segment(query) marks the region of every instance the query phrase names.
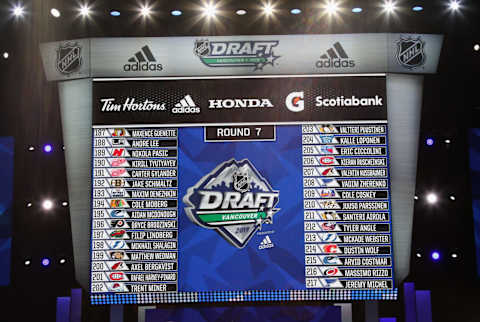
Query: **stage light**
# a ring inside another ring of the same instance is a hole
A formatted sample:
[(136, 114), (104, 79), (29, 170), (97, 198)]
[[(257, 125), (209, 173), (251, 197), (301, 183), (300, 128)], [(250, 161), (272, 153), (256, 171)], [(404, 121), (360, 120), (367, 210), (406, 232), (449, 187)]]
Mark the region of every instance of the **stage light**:
[(445, 139), (445, 141), (443, 141), (447, 144), (450, 144), (451, 142), (451, 140), (449, 139)]
[(29, 201), (26, 205), (27, 209), (28, 208), (32, 207), (32, 203), (30, 202)]
[(412, 6), (412, 11), (417, 12), (423, 11), (424, 8), (422, 6), (418, 5), (417, 5), (413, 7)]
[(151, 8), (147, 5), (143, 5), (140, 9), (140, 14), (144, 17), (146, 18), (150, 16), (151, 14)]
[(434, 193), (429, 193), (426, 197), (427, 202), (431, 204), (435, 204), (438, 200), (438, 198), (436, 194)]
[(393, 13), (396, 9), (396, 7), (395, 2), (390, 0), (386, 0), (384, 3), (383, 8), (384, 6), (384, 11), (386, 11), (388, 15), (389, 14)]
[(12, 11), (14, 16), (16, 17), (20, 17), (24, 15), (24, 7), (20, 5), (17, 5), (13, 7)]
[(431, 256), (432, 260), (437, 261), (440, 259), (440, 253), (437, 251), (433, 251), (431, 254)]
[(359, 7), (356, 7), (352, 9), (352, 12), (355, 13), (360, 13), (364, 10), (363, 9)]
[(459, 255), (456, 253), (452, 253), (451, 256), (451, 258), (455, 259), (459, 258)]
[(27, 260), (24, 261), (24, 265), (28, 267), (29, 266), (31, 265), (31, 261), (27, 259)]
[(58, 9), (54, 8), (53, 7), (50, 11), (51, 15), (56, 18), (59, 18), (61, 15), (60, 11)]
[(240, 9), (236, 11), (236, 14), (241, 16), (246, 14), (248, 12), (244, 9)]
[(427, 138), (426, 141), (426, 145), (428, 146), (432, 146), (434, 143), (434, 139), (432, 138)]
[(10, 58), (9, 57), (9, 53), (8, 52), (4, 52), (3, 54), (3, 58), (6, 59)]
[(60, 265), (61, 264), (62, 265), (66, 263), (66, 259), (62, 258), (59, 260)]
[(49, 144), (45, 144), (43, 148), (44, 152), (48, 153), (52, 152), (53, 149), (52, 145)]
[(335, 14), (338, 10), (338, 6), (336, 2), (334, 0), (330, 0), (326, 5), (325, 7), (325, 11), (330, 15), (331, 15)]
[(50, 259), (48, 258), (43, 258), (41, 261), (41, 265), (44, 267), (48, 267), (50, 264)]
[(460, 8), (460, 4), (459, 1), (453, 0), (451, 0), (449, 6), (450, 10), (455, 11), (456, 11)]
[(86, 17), (88, 17), (89, 16), (91, 12), (89, 6), (85, 4), (81, 6), (79, 10), (81, 16)]
[(419, 197), (415, 195), (414, 198), (414, 200), (418, 200), (419, 198)]
[(266, 16), (269, 16), (273, 14), (274, 10), (273, 6), (269, 3), (265, 3), (263, 7), (263, 11)]
[(68, 202), (67, 201), (63, 201), (65, 202), (62, 202), (62, 206), (64, 207), (68, 206)]
[(216, 6), (210, 3), (207, 3), (203, 9), (204, 15), (210, 18), (214, 17), (216, 14), (216, 10), (217, 12)]
[(116, 17), (120, 16), (121, 14), (120, 12), (116, 10), (112, 10), (111, 12), (110, 10), (110, 15)]
[(297, 8), (293, 8), (295, 9), (291, 9), (290, 12), (291, 14), (296, 15), (300, 14), (302, 12), (301, 9)]
[(34, 151), (35, 150), (34, 146), (29, 146), (28, 149), (28, 151)]
[(479, 44), (475, 44), (473, 48), (475, 52), (476, 51), (479, 51), (480, 49), (480, 45)]
[(172, 12), (171, 10), (171, 15), (174, 16), (178, 16), (182, 15), (182, 11), (178, 10), (173, 10)]
[(422, 258), (422, 254), (420, 253), (416, 253), (416, 257), (418, 258)]
[(456, 199), (457, 198), (453, 195), (452, 194), (449, 198), (451, 199), (449, 200), (455, 201)]
[(51, 210), (53, 207), (53, 202), (51, 200), (47, 199), (42, 202), (42, 208), (45, 210)]

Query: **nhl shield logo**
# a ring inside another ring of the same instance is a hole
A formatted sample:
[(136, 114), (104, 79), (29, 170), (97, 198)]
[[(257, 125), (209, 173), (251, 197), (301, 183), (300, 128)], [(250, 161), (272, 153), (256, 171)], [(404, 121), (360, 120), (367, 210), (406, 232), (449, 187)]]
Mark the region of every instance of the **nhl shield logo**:
[(57, 60), (56, 65), (57, 69), (61, 74), (65, 75), (69, 75), (79, 70), (82, 64), (82, 59), (81, 55), (82, 51), (82, 47), (76, 43), (68, 43), (59, 46), (57, 50)]
[(234, 173), (233, 178), (233, 186), (235, 190), (241, 193), (244, 193), (250, 190), (250, 184), (248, 176), (246, 173)]
[(397, 52), (396, 57), (399, 64), (409, 69), (416, 68), (422, 66), (425, 62), (426, 56), (424, 50), (424, 43), (419, 36), (418, 38), (401, 38), (397, 42)]
[(210, 47), (208, 39), (199, 40), (196, 40), (194, 46), (194, 52), (197, 56), (201, 57), (206, 56), (210, 54)]

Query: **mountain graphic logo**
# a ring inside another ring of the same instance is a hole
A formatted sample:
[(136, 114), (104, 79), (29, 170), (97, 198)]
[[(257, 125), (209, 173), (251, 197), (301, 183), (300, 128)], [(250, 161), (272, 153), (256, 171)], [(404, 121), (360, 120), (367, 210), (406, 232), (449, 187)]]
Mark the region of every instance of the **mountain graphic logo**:
[[(261, 230), (264, 224), (272, 225), (274, 216), (281, 209), (275, 208), (279, 201), (279, 191), (273, 189), (267, 179), (263, 177), (251, 162), (247, 159), (239, 160), (231, 159), (220, 164), (201, 178), (195, 185), (190, 187), (183, 199), (186, 214), (193, 223), (202, 228), (214, 230), (227, 241), (235, 247), (241, 249), (245, 247), (257, 231)], [(235, 188), (236, 176), (240, 173), (249, 180), (249, 189), (239, 191)]]
[(262, 250), (263, 249), (273, 248), (274, 246), (274, 245), (269, 236), (267, 234), (258, 247), (258, 249)]
[(315, 64), (317, 68), (351, 68), (355, 67), (355, 61), (350, 58), (339, 41), (333, 44), (333, 47), (328, 49), (325, 54), (321, 55), (319, 60)]
[(184, 98), (181, 99), (179, 103), (175, 104), (175, 107), (170, 111), (174, 114), (195, 114), (200, 113), (200, 107), (197, 107), (191, 96), (192, 95), (187, 94)]
[(163, 69), (162, 64), (158, 63), (148, 45), (146, 45), (141, 48), (141, 50), (135, 53), (134, 56), (128, 59), (128, 63), (123, 66), (123, 70), (126, 72), (147, 71), (162, 71)]

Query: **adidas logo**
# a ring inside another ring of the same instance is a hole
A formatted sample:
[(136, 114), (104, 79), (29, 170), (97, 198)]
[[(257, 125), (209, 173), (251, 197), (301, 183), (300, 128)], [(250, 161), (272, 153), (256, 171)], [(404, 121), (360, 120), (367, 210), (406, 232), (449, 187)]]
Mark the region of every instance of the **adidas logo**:
[(196, 106), (192, 98), (188, 93), (184, 98), (180, 100), (180, 102), (176, 104), (174, 108), (172, 108), (171, 112), (175, 114), (191, 114), (200, 113), (200, 108)]
[(333, 46), (333, 48), (328, 49), (326, 54), (323, 54), (320, 58), (316, 63), (316, 68), (351, 68), (355, 67), (355, 61), (350, 59), (340, 43), (336, 42)]
[(149, 47), (146, 45), (141, 48), (141, 50), (134, 54), (134, 56), (129, 59), (128, 63), (123, 66), (124, 71), (128, 72), (133, 71), (162, 71), (163, 69), (162, 64), (156, 63), (156, 60), (151, 51)]
[(274, 245), (269, 236), (267, 234), (258, 247), (258, 249), (262, 250), (263, 249), (273, 248), (274, 246)]

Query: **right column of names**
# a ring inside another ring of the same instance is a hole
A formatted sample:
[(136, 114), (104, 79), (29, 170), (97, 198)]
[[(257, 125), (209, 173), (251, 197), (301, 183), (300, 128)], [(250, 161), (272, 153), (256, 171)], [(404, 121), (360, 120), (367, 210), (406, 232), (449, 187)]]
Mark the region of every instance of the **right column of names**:
[(393, 289), (392, 239), (391, 234), (389, 171), (387, 128), (387, 124), (330, 124), (328, 125), (302, 125), (302, 132), (304, 216), (305, 268), (305, 280), (307, 288), (380, 289)]

